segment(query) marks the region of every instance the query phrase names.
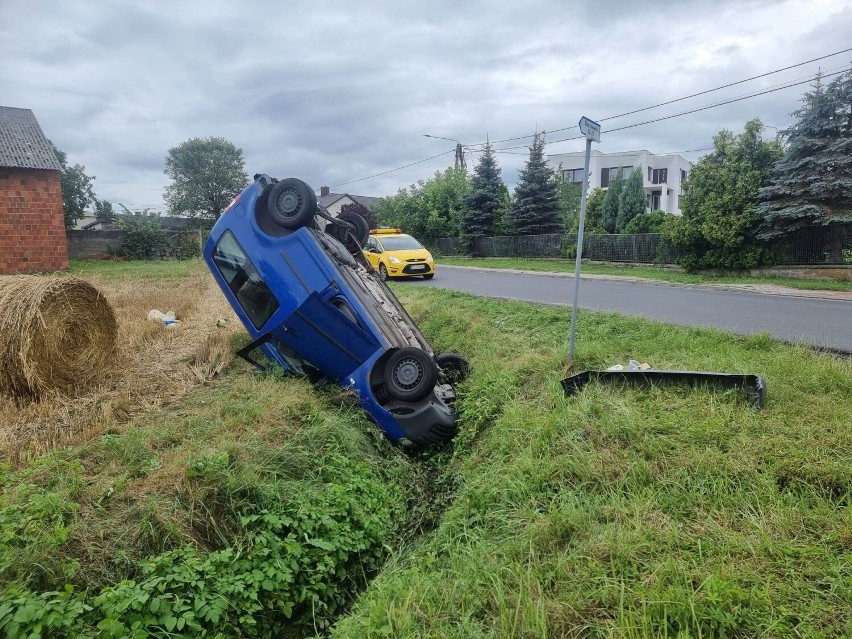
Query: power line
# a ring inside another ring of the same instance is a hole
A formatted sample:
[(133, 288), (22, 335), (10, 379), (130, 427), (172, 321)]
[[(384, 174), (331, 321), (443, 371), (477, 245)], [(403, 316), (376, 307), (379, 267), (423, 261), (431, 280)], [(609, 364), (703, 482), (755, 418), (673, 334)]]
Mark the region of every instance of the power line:
[(332, 187), (336, 187), (363, 181), (391, 173), (419, 164), (429, 161), (450, 153), (455, 153), (457, 149), (453, 148), (453, 149), (435, 155), (425, 159), (414, 162), (392, 169), (368, 176), (361, 178), (350, 180), (345, 182), (332, 185)]
[[(678, 117), (706, 110), (752, 98), (811, 82), (811, 77), (809, 79), (774, 88), (740, 97), (674, 114), (646, 121), (611, 129), (605, 131), (609, 133), (637, 127)], [(852, 67), (839, 71), (820, 76), (826, 78), (841, 74), (848, 70), (852, 69)]]
[[(612, 129), (602, 129), (601, 133), (611, 133), (679, 117), (760, 96), (811, 82), (812, 78), (798, 81), (778, 86), (720, 102), (665, 116)], [(838, 75), (852, 69), (852, 67), (843, 67), (841, 70), (830, 73), (822, 74), (821, 77), (826, 78)], [(573, 136), (575, 137), (566, 138), (559, 140), (549, 141), (548, 144), (554, 144), (560, 142), (583, 139), (586, 136)], [(494, 151), (504, 151), (518, 148), (522, 148), (526, 145), (506, 147), (502, 149), (497, 149)]]
[[(611, 133), (675, 118), (718, 107), (801, 85), (812, 81), (812, 76), (807, 79), (781, 85), (765, 90), (748, 94), (713, 104), (658, 118), (602, 131), (602, 133)], [(797, 67), (847, 52), (852, 51), (852, 47), (834, 53), (731, 83), (665, 102), (601, 119), (600, 121), (606, 121), (645, 111), (713, 92)], [(363, 181), (391, 173), (432, 160), (451, 153), (455, 153), (457, 149), (452, 149), (427, 158), (372, 175), (332, 185), (336, 187)], [(497, 153), (511, 154), (511, 150), (524, 148), (528, 145), (517, 145), (493, 150)], [(842, 67), (841, 70), (820, 75), (824, 78), (832, 77), (852, 69), (852, 67)], [(547, 144), (584, 139), (585, 136), (580, 135), (551, 141)], [(534, 134), (495, 141), (494, 144), (533, 137)], [(477, 143), (472, 145), (464, 145), (469, 151), (481, 153), (482, 150), (470, 148), (472, 146), (480, 146), (487, 143)], [(550, 131), (551, 133), (574, 129), (576, 125)]]
[(686, 96), (628, 112), (617, 115), (604, 118), (599, 121), (605, 121), (634, 114), (703, 95), (764, 77), (795, 68), (831, 57), (852, 51), (852, 47), (843, 50), (779, 69), (734, 82)]
[[(754, 76), (692, 94), (620, 114), (606, 117), (598, 120), (600, 122), (611, 120), (664, 106), (689, 99), (748, 82), (757, 79), (799, 67), (818, 61), (852, 51), (852, 47), (792, 65), (767, 72)], [(534, 136), (535, 134), (525, 135), (491, 142), (495, 144), (529, 138)], [(549, 132), (552, 133), (576, 129), (577, 125), (550, 130)], [(480, 146), (487, 143), (477, 143), (473, 146)]]

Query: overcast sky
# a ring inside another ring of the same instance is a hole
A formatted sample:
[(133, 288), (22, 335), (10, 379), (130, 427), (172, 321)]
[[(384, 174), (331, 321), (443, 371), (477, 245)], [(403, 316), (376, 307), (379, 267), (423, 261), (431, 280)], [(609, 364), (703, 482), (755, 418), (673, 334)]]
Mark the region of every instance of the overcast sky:
[[(452, 154), (376, 178), (340, 185), (451, 150), (455, 143), (423, 137), (427, 133), (473, 144), (573, 126), (583, 114), (598, 119), (662, 102), (852, 47), (852, 5), (846, 0), (813, 0), (790, 2), (607, 1), (529, 0), (525, 2), (440, 0), (428, 2), (389, 1), (176, 1), (0, 0), (0, 105), (32, 109), (48, 137), (93, 176), (98, 197), (134, 207), (163, 207), (164, 161), (168, 149), (192, 137), (222, 136), (244, 150), (247, 173), (302, 178), (316, 189), (329, 184), (334, 192), (384, 196), (453, 163)], [(852, 52), (665, 107), (604, 122), (601, 152), (647, 149), (657, 153), (707, 148), (719, 128), (739, 129), (751, 117), (760, 116), (767, 125), (784, 128), (806, 87), (795, 87), (699, 113), (607, 135), (606, 130), (736, 97), (850, 65)], [(522, 148), (498, 156), (506, 182), (513, 186), (527, 152)], [(547, 143), (548, 154), (582, 150), (582, 140)], [(572, 136), (576, 131), (549, 132), (548, 142)], [(497, 144), (497, 149), (526, 143), (522, 140)]]

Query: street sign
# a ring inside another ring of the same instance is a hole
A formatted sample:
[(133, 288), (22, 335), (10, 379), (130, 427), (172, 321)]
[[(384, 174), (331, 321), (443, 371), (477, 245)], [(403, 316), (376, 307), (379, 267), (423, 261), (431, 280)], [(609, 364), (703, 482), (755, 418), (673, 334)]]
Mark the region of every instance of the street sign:
[(589, 141), (600, 142), (600, 124), (591, 120), (584, 116), (579, 120), (579, 129)]

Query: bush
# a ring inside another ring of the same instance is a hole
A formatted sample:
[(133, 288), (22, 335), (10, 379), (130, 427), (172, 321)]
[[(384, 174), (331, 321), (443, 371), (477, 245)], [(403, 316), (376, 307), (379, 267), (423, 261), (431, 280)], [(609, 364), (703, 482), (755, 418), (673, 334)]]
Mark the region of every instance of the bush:
[(124, 215), (117, 218), (116, 223), (124, 233), (119, 252), (122, 256), (132, 259), (147, 259), (152, 251), (165, 243), (165, 232), (162, 227), (159, 216), (148, 216), (147, 211), (140, 215)]
[(668, 214), (661, 210), (642, 213), (633, 217), (621, 232), (627, 234), (646, 233), (660, 233), (668, 218)]

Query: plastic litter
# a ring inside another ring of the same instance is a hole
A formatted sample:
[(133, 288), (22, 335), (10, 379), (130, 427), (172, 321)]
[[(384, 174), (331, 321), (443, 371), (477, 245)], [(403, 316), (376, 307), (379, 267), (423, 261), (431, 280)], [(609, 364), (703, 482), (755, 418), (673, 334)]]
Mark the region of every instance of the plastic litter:
[(166, 313), (156, 309), (151, 309), (146, 318), (150, 321), (154, 321), (161, 322), (166, 328), (174, 327), (180, 323), (180, 320), (177, 320), (173, 311), (169, 311)]

